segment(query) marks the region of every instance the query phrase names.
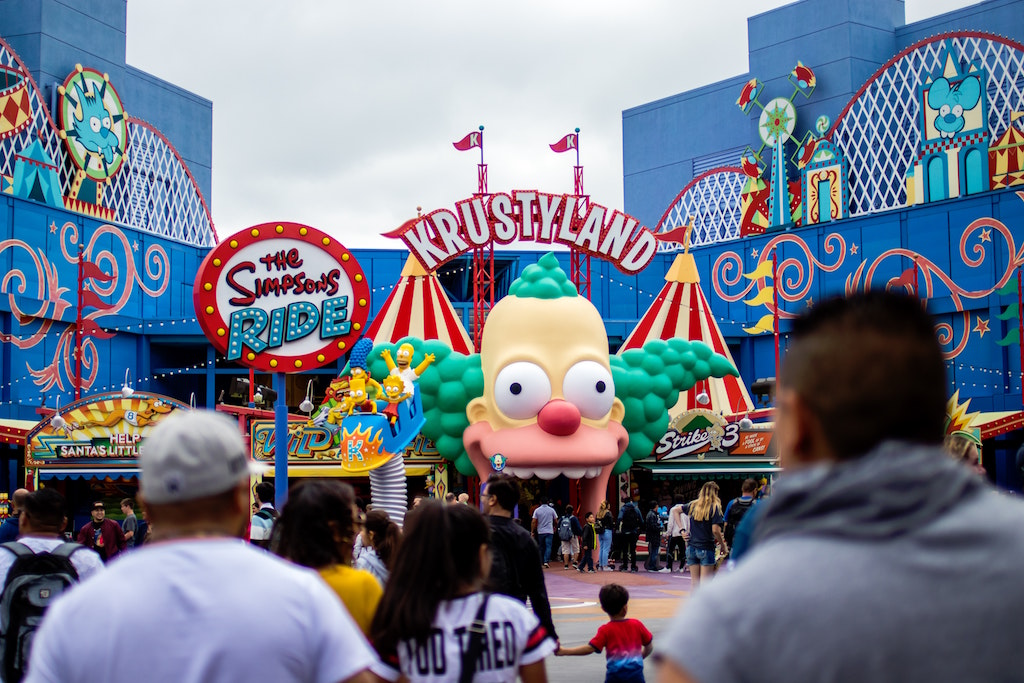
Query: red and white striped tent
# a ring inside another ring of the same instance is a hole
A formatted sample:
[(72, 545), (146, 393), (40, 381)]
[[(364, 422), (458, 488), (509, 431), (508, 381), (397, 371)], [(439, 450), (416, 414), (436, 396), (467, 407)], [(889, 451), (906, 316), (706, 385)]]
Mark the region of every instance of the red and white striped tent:
[(383, 306), (366, 331), (366, 336), (377, 342), (395, 342), (407, 336), (414, 336), (423, 339), (437, 339), (445, 342), (458, 352), (468, 354), (472, 352), (472, 343), (449, 299), (445, 293), (435, 273), (428, 273), (411, 254), (401, 272), (401, 277)]
[[(677, 256), (665, 277), (666, 284), (619, 350), (619, 354), (629, 349), (642, 347), (647, 341), (674, 337), (703, 342), (735, 364), (728, 347), (708, 305), (699, 283), (699, 276), (693, 255), (687, 251)], [(712, 378), (700, 382), (693, 388), (680, 396), (679, 403), (669, 412), (673, 417), (685, 411), (699, 408), (721, 413), (725, 416), (745, 415), (755, 410), (747, 388), (740, 377), (728, 376), (724, 378)], [(710, 400), (699, 404), (696, 397), (705, 392)]]

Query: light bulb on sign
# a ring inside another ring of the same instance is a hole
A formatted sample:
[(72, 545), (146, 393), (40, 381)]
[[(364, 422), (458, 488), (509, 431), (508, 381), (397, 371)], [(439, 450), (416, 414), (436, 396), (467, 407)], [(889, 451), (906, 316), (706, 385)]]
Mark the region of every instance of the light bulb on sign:
[(702, 405), (706, 405), (710, 403), (710, 398), (707, 392), (703, 391), (696, 395), (696, 400), (698, 404)]
[(311, 413), (314, 407), (314, 406), (311, 400), (311, 390), (312, 380), (310, 380), (307, 385), (307, 391), (304, 400), (300, 404), (298, 409), (302, 412), (306, 412), (309, 417), (311, 417)]
[(746, 416), (739, 421), (739, 428), (746, 430), (753, 428), (753, 422)]
[(54, 416), (51, 418), (50, 423), (51, 427), (56, 431), (62, 430), (65, 426), (66, 422), (60, 413), (60, 398), (58, 395), (57, 404)]

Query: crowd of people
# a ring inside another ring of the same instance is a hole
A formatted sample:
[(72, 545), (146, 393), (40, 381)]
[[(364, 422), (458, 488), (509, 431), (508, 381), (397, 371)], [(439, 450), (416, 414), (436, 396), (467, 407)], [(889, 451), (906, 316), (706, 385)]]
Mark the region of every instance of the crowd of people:
[[(1018, 571), (1024, 558), (1024, 503), (993, 490), (972, 470), (978, 453), (943, 442), (944, 368), (931, 323), (917, 301), (880, 293), (820, 304), (795, 323), (777, 394), (776, 434), (785, 474), (768, 498), (759, 500), (759, 482), (744, 480), (740, 495), (724, 504), (717, 483), (706, 481), (693, 501), (677, 496), (666, 511), (659, 501), (626, 502), (616, 515), (607, 503), (583, 514), (545, 502), (533, 511), (529, 530), (512, 518), (522, 496), (518, 480), (499, 473), (487, 478), (478, 506), (417, 497), (400, 529), (383, 509), (362, 510), (350, 485), (334, 480), (307, 480), (294, 485), (279, 512), (269, 483), (256, 488), (257, 507), (249, 507), (251, 464), (238, 431), (224, 416), (200, 410), (174, 414), (155, 428), (140, 459), (144, 519), (111, 527), (100, 505), (72, 545), (62, 535), (68, 521), (61, 496), (49, 488), (17, 495), (19, 550), (0, 544), (0, 572), (27, 581), (29, 557), (52, 556), (76, 585), (60, 586), (19, 666), (8, 667), (9, 633), (3, 634), (4, 680), (36, 683), (90, 681), (279, 681), (544, 682), (547, 657), (605, 653), (607, 681), (643, 681), (644, 658), (657, 653), (659, 682), (764, 681), (901, 681), (1016, 680), (1019, 664), (1012, 636), (1024, 625)], [(607, 581), (597, 596), (608, 619), (584, 645), (562, 644), (556, 631), (543, 570), (561, 555), (565, 569), (637, 571), (637, 540), (642, 532), (648, 539), (647, 571), (672, 571), (676, 561), (688, 568), (695, 588), (656, 646), (651, 630), (629, 615), (629, 590)], [(130, 541), (147, 545), (137, 552), (122, 552)], [(739, 653), (757, 653), (756, 671)], [(709, 581), (727, 557), (729, 570)]]

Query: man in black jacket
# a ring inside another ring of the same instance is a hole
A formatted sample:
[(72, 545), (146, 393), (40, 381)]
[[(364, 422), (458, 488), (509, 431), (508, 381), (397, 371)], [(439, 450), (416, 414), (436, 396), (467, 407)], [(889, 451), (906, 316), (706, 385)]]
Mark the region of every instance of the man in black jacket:
[(545, 630), (557, 641), (538, 548), (528, 531), (513, 521), (511, 515), (521, 496), (519, 482), (509, 475), (492, 474), (487, 481), (482, 498), (484, 509), (491, 527), (492, 566), (488, 584), (489, 589), (525, 602), (528, 596), (532, 608)]

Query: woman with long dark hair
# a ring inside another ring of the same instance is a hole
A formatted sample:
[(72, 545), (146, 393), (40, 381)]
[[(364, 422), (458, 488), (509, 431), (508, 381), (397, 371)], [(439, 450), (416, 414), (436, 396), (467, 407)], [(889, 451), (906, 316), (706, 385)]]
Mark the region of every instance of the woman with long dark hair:
[(354, 564), (355, 568), (370, 572), (375, 576), (382, 587), (386, 585), (392, 564), (403, 535), (397, 524), (391, 521), (388, 512), (379, 508), (366, 513), (363, 529), (360, 534), (361, 546)]
[(289, 497), (275, 526), (275, 532), (278, 536), (277, 554), (297, 564), (315, 569), (329, 586), (336, 592), (363, 633), (368, 635), (370, 624), (382, 595), (382, 588), (372, 573), (351, 567), (357, 511), (354, 492), (350, 485), (338, 481), (310, 480), (299, 483), (289, 491)]
[[(478, 681), (483, 673), (487, 681), (514, 682), (519, 675), (524, 683), (546, 683), (544, 659), (556, 647), (534, 614), (518, 601), (500, 594), (489, 595), (482, 590), (490, 569), (489, 526), (481, 513), (469, 505), (444, 505), (437, 501), (425, 501), (407, 515), (403, 545), (393, 564), (391, 576), (371, 626), (371, 638), (384, 663), (373, 670), (391, 682), (403, 677), (411, 683), (458, 680), (465, 667), (473, 667)], [(486, 644), (470, 635), (475, 622), (488, 635)], [(490, 650), (480, 657), (484, 645)]]

